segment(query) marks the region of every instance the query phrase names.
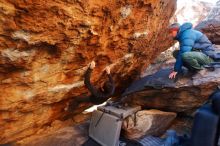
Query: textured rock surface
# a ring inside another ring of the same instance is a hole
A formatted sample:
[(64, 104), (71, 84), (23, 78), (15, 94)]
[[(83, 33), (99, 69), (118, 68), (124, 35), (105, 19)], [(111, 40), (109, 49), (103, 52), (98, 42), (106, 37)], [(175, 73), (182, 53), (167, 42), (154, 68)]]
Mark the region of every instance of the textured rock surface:
[[(49, 129), (51, 131), (43, 134), (38, 133), (35, 135), (29, 138), (27, 138), (16, 143), (19, 145), (26, 146), (81, 146), (88, 138), (88, 134), (89, 122), (84, 123), (79, 125), (72, 126), (65, 124), (67, 126), (64, 127), (60, 125), (63, 124), (64, 126), (64, 123), (60, 122)], [(56, 131), (53, 130), (56, 128)], [(48, 129), (44, 129), (47, 130), (49, 130)]]
[[(205, 70), (199, 73), (192, 76), (190, 75), (183, 77), (179, 77), (176, 81), (168, 78), (169, 73), (173, 70), (168, 68), (169, 69), (164, 69), (160, 70), (154, 74), (145, 77), (140, 80), (138, 80), (132, 84), (130, 88), (128, 88), (125, 94), (128, 94), (127, 99), (132, 101), (130, 103), (141, 105), (147, 108), (154, 108), (169, 111), (190, 114), (196, 109), (202, 105), (208, 98), (218, 86), (220, 83), (220, 73), (219, 75), (220, 68), (218, 68), (213, 72)], [(131, 91), (135, 93), (130, 94), (128, 93)]]
[[(175, 8), (176, 0), (132, 0), (128, 1), (122, 0), (76, 0), (72, 1), (68, 0), (39, 0), (35, 1), (13, 0), (1, 0), (0, 3), (0, 96), (0, 125), (1, 129), (0, 144), (18, 140), (36, 133), (39, 129), (57, 119), (68, 118), (68, 113), (64, 109), (69, 100), (88, 93), (83, 84), (83, 74), (89, 63), (94, 59), (97, 63), (97, 67), (94, 72), (92, 79), (96, 85), (100, 85), (106, 80), (102, 75), (105, 65), (111, 65), (114, 81), (115, 79), (118, 91), (128, 85), (155, 57), (169, 46), (171, 42), (166, 34), (169, 19), (172, 15)], [(73, 113), (78, 114), (92, 104), (88, 103), (83, 103), (78, 105)]]
[(214, 44), (218, 44), (219, 46), (220, 42), (220, 1), (218, 1), (209, 14), (206, 19), (197, 25), (196, 28), (197, 29), (205, 33), (208, 37)]
[(129, 117), (123, 122), (123, 126), (122, 127), (124, 131), (124, 134), (127, 138), (132, 139), (136, 139), (140, 138), (145, 135), (151, 135), (158, 136), (165, 132), (166, 128), (169, 126), (176, 116), (176, 113), (159, 111), (160, 110), (144, 110), (136, 113), (136, 114)]

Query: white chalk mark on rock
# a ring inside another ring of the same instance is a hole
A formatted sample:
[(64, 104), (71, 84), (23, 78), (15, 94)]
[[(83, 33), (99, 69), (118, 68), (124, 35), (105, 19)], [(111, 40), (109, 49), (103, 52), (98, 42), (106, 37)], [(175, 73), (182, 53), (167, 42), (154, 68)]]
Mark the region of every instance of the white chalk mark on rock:
[(12, 34), (12, 38), (15, 39), (19, 39), (24, 40), (28, 42), (30, 41), (30, 37), (29, 33), (24, 31), (25, 30), (18, 30), (20, 31), (16, 31)]
[(12, 61), (15, 61), (21, 58), (24, 59), (26, 57), (28, 57), (34, 52), (20, 51), (13, 48), (9, 48), (7, 49), (6, 49), (2, 51), (1, 50), (1, 55), (4, 57), (8, 58)]
[(72, 84), (62, 84), (52, 87), (47, 90), (50, 92), (56, 92), (67, 91), (74, 88), (83, 86), (84, 85), (84, 81), (79, 81), (77, 82), (76, 82)]
[(131, 13), (132, 12), (131, 8), (132, 10), (132, 6), (131, 5), (127, 5), (127, 6), (121, 8), (120, 13), (121, 11), (121, 15), (123, 19), (127, 18)]
[(135, 32), (133, 35), (134, 38), (136, 39), (140, 37), (145, 37), (149, 34), (148, 30), (146, 30), (142, 32)]

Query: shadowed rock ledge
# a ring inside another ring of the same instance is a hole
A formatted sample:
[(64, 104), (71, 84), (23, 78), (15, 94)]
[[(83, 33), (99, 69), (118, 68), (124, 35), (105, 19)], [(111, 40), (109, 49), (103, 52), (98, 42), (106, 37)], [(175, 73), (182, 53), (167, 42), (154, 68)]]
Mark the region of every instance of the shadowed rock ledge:
[(127, 99), (133, 104), (141, 105), (146, 108), (153, 108), (180, 113), (190, 114), (193, 112), (205, 102), (209, 99), (208, 98), (219, 85), (220, 83), (220, 73), (219, 75), (220, 68), (216, 68), (215, 71), (203, 70), (200, 74), (200, 72), (194, 75), (179, 76), (177, 80), (172, 80), (168, 78), (169, 74), (172, 70), (168, 68), (166, 69), (162, 69), (155, 73), (151, 75), (142, 78), (133, 83), (127, 90), (124, 95), (127, 95)]

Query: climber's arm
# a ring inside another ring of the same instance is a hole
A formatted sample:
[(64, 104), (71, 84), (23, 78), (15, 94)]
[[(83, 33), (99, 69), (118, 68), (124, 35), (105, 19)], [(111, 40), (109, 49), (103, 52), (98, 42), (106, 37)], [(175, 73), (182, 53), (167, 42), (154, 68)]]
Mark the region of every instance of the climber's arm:
[(113, 95), (115, 91), (115, 86), (114, 81), (111, 75), (110, 71), (110, 67), (106, 67), (106, 69), (105, 70), (109, 79), (109, 81), (111, 88), (108, 92), (109, 93), (105, 93), (105, 97), (108, 97)]
[(96, 87), (91, 84), (90, 79), (92, 71), (93, 70), (95, 66), (95, 62), (93, 60), (90, 65), (85, 74), (84, 82), (86, 86), (91, 93), (94, 97), (102, 97), (103, 95), (104, 94), (100, 93), (100, 91), (96, 89)]
[(111, 85), (111, 90), (110, 90), (108, 94), (107, 92), (107, 96), (110, 96), (114, 94), (115, 90), (115, 84), (111, 75), (112, 74), (108, 74), (109, 81)]
[(96, 87), (91, 84), (90, 79), (92, 71), (92, 69), (90, 68), (88, 68), (85, 74), (84, 82), (86, 86), (91, 93), (92, 94), (95, 96), (98, 94), (98, 89), (97, 91)]

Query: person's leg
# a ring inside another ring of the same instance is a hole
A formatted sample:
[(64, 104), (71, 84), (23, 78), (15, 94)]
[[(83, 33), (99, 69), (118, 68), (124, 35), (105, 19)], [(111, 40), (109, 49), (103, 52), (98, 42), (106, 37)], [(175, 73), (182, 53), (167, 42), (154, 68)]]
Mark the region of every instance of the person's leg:
[(179, 51), (180, 50), (174, 50), (172, 54), (175, 59), (177, 58)]
[(183, 53), (182, 58), (185, 65), (186, 63), (186, 67), (190, 69), (188, 70), (202, 70), (204, 68), (203, 65), (207, 65), (211, 63), (213, 60), (203, 53), (201, 52), (192, 51), (190, 52)]
[(82, 96), (73, 97), (73, 99), (69, 101), (69, 104), (68, 102), (67, 106), (65, 110), (68, 111), (72, 112), (78, 107), (80, 103), (86, 102), (90, 102), (90, 96), (86, 95), (82, 95)]
[[(195, 69), (194, 69), (188, 65), (184, 62), (183, 61), (183, 66), (188, 69), (189, 72), (194, 73), (195, 71)], [(179, 51), (180, 50), (174, 50), (172, 54), (175, 59), (177, 59), (177, 58)], [(187, 73), (182, 73), (185, 74)]]

